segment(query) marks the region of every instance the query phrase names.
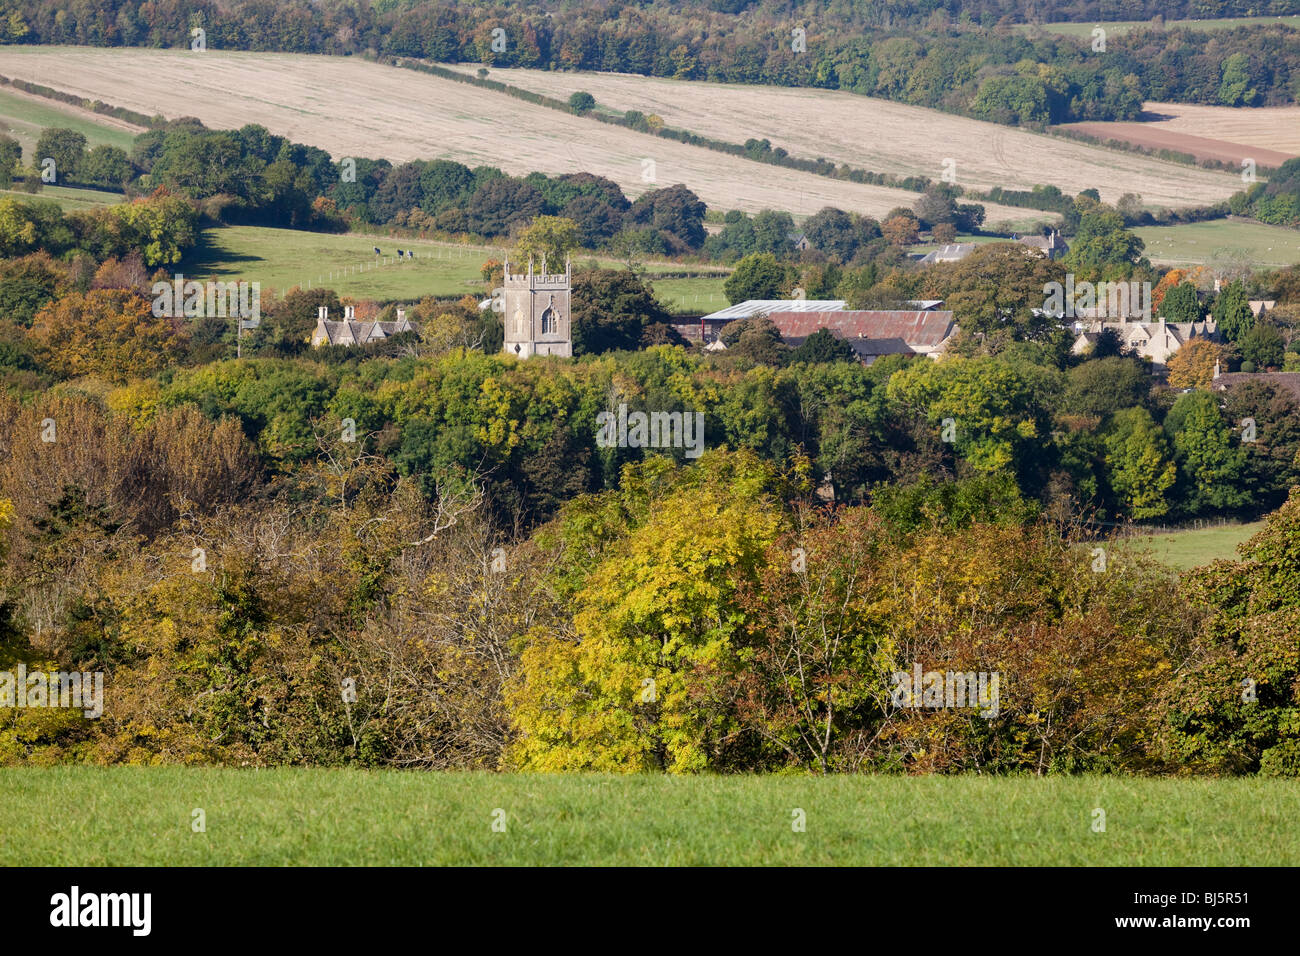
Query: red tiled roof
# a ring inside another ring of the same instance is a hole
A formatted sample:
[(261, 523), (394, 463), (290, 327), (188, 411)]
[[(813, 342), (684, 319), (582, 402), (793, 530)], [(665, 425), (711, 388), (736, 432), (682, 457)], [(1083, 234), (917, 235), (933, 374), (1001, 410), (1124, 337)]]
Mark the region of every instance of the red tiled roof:
[(844, 339), (899, 339), (914, 347), (936, 347), (950, 334), (953, 328), (953, 315), (952, 311), (844, 310), (820, 312), (774, 312), (767, 315), (784, 338), (804, 338), (823, 328)]

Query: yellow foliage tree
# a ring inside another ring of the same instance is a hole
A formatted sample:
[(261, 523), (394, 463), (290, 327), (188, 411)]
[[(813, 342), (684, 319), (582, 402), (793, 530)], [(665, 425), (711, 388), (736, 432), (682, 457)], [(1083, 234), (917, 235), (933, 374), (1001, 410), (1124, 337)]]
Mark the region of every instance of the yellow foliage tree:
[(1168, 382), (1172, 388), (1208, 388), (1214, 379), (1216, 364), (1221, 362), (1224, 352), (1221, 346), (1203, 338), (1194, 338), (1171, 357), (1168, 363)]

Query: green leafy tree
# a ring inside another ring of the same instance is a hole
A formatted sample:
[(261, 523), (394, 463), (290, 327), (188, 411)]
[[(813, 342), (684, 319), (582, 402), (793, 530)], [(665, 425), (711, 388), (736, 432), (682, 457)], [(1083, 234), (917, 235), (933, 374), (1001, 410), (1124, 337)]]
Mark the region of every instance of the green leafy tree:
[(786, 266), (778, 262), (775, 256), (770, 253), (754, 253), (741, 259), (733, 272), (724, 282), (723, 290), (730, 303), (734, 304), (751, 299), (764, 300), (776, 299), (787, 292), (794, 277)]
[(1128, 408), (1115, 413), (1105, 435), (1107, 476), (1121, 512), (1138, 521), (1164, 516), (1169, 510), (1168, 493), (1177, 480), (1177, 470), (1163, 432), (1148, 412), (1142, 408)]
[(1063, 408), (1070, 411), (1104, 418), (1124, 409), (1144, 403), (1148, 395), (1151, 383), (1150, 376), (1140, 363), (1129, 358), (1107, 357), (1084, 362), (1067, 372)]
[(1243, 53), (1238, 52), (1230, 55), (1223, 61), (1221, 79), (1218, 93), (1220, 101), (1224, 106), (1252, 106), (1258, 98), (1258, 92), (1254, 87), (1251, 75), (1249, 58)]
[(1194, 285), (1188, 282), (1182, 282), (1168, 289), (1165, 293), (1159, 307), (1159, 314), (1169, 322), (1200, 322), (1204, 317), (1204, 311), (1197, 291)]
[(22, 164), (22, 147), (18, 140), (6, 134), (0, 134), (0, 188), (8, 189), (11, 185), (16, 171)]
[(597, 269), (577, 273), (573, 278), (571, 297), (571, 315), (574, 354), (596, 354), (613, 350), (632, 350), (638, 348), (646, 329), (658, 323), (667, 323), (670, 317), (655, 297), (651, 289), (635, 274), (627, 270)]
[(547, 269), (560, 270), (567, 256), (578, 245), (579, 237), (578, 227), (572, 220), (553, 216), (538, 216), (520, 233), (515, 258), (517, 262), (524, 262), (531, 258), (536, 260), (539, 270), (543, 259), (548, 262)]
[(1245, 454), (1239, 435), (1223, 420), (1214, 395), (1203, 391), (1193, 391), (1179, 396), (1165, 420), (1166, 433), (1172, 433), (1179, 471), (1178, 498), (1182, 511), (1189, 515), (1228, 512), (1247, 505), (1251, 498)]
[(53, 127), (45, 127), (38, 138), (33, 155), (35, 165), (40, 169), (45, 159), (54, 159), (57, 182), (79, 181), (86, 152), (87, 139), (82, 133), (69, 129)]
[(1242, 281), (1232, 281), (1222, 287), (1214, 302), (1212, 312), (1219, 334), (1231, 342), (1240, 342), (1254, 325), (1254, 317), (1249, 305), (1248, 294)]
[(1190, 599), (1210, 615), (1190, 651), (1187, 665), (1176, 675), (1165, 697), (1171, 761), (1198, 772), (1300, 777), (1300, 657), (1296, 651), (1296, 634), (1300, 624), (1300, 492), (1293, 492), (1289, 501), (1268, 519), (1264, 529), (1240, 548), (1241, 559), (1233, 562), (1219, 561), (1186, 577)]
[(1284, 362), (1285, 340), (1277, 327), (1270, 322), (1255, 323), (1242, 337), (1238, 343), (1243, 358), (1251, 362), (1261, 370), (1269, 368), (1280, 368)]
[(736, 591), (741, 580), (755, 580), (782, 525), (781, 513), (764, 494), (771, 482), (770, 470), (752, 455), (710, 451), (688, 471), (673, 477), (655, 462), (625, 471), (622, 488), (570, 508), (562, 530), (571, 552), (585, 564), (566, 573), (574, 580), (572, 634), (554, 630), (534, 631), (522, 652), (518, 678), (508, 694), (517, 735), (508, 763), (527, 770), (692, 773), (736, 767), (734, 712), (708, 705), (712, 688), (741, 661), (744, 619)]
[(805, 363), (820, 363), (852, 361), (856, 360), (856, 354), (846, 342), (826, 329), (818, 329), (791, 352), (789, 358), (790, 364)]
[(568, 99), (568, 106), (575, 112), (580, 114), (588, 112), (595, 107), (596, 103), (594, 96), (588, 92), (584, 91), (575, 91)]
[(1098, 205), (1083, 214), (1069, 249), (1063, 260), (1067, 268), (1093, 278), (1112, 280), (1123, 278), (1136, 267), (1147, 267), (1148, 263), (1142, 256), (1144, 241), (1125, 227), (1123, 216), (1111, 207)]

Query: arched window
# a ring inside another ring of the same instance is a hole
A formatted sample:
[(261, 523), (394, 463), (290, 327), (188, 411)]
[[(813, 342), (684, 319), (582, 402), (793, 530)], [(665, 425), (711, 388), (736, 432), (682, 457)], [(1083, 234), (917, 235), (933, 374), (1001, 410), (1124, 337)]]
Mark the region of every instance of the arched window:
[(555, 312), (549, 306), (543, 313), (541, 319), (541, 332), (543, 335), (553, 333), (557, 331), (557, 318)]

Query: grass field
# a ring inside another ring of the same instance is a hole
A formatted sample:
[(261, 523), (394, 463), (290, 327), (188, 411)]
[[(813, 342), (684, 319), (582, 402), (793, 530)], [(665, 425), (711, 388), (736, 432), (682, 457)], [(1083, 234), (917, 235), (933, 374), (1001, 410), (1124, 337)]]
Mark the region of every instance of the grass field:
[[(487, 259), (504, 259), (509, 247), (457, 244), (416, 239), (400, 239), (352, 234), (333, 234), (250, 226), (232, 226), (204, 230), (200, 242), (175, 269), (192, 278), (255, 281), (260, 282), (264, 293), (282, 293), (295, 286), (332, 288), (341, 295), (358, 299), (415, 300), (430, 295), (443, 298), (485, 294), (480, 268)], [(711, 311), (726, 304), (721, 285), (729, 271), (719, 266), (716, 278), (655, 278), (656, 274), (680, 272), (683, 266), (668, 262), (646, 262), (646, 277), (663, 302), (674, 312)], [(398, 248), (416, 251), (416, 259), (396, 258)], [(612, 260), (596, 259), (605, 268), (619, 265)], [(692, 271), (706, 271), (709, 267), (691, 266)], [(383, 256), (375, 256), (373, 247), (380, 247)]]
[[(659, 114), (668, 125), (735, 142), (764, 137), (799, 158), (824, 158), (880, 172), (940, 178), (946, 158), (954, 161), (957, 184), (986, 190), (995, 185), (1019, 190), (1051, 182), (1071, 195), (1095, 186), (1106, 201), (1115, 202), (1124, 192), (1139, 192), (1147, 203), (1172, 208), (1224, 200), (1241, 185), (1230, 174), (1195, 168), (909, 105), (839, 91), (694, 82), (620, 74), (491, 69), (489, 78), (562, 99), (581, 89), (591, 93), (600, 104), (618, 111), (633, 109)], [(986, 205), (988, 224), (1050, 218), (1046, 212)], [(457, 69), (473, 73), (473, 67), (460, 64)]]
[(144, 129), (114, 118), (102, 116), (76, 107), (9, 88), (0, 88), (0, 131), (17, 138), (24, 148), (24, 161), (32, 162), (32, 151), (43, 128), (54, 127), (73, 129), (85, 135), (90, 147), (103, 144), (120, 147), (129, 153), (134, 137)]
[[(61, 768), (0, 771), (0, 865), (292, 865), (575, 864), (656, 865), (726, 864), (869, 865), (1300, 865), (1300, 789), (1287, 781), (1108, 778), (707, 777), (453, 774), (285, 769)], [(193, 810), (203, 809), (207, 832), (192, 832)], [(1094, 809), (1105, 811), (1105, 832), (1093, 832)], [(794, 832), (795, 810), (804, 810), (806, 830)]]
[(1245, 524), (1233, 524), (1122, 539), (1123, 543), (1150, 550), (1155, 557), (1178, 570), (1186, 570), (1208, 564), (1217, 559), (1235, 560), (1239, 558), (1237, 547), (1263, 528), (1263, 521)]
[[(589, 172), (609, 177), (633, 197), (658, 186), (685, 183), (712, 207), (753, 211), (775, 207), (806, 216), (827, 205), (878, 216), (916, 200), (916, 193), (851, 183), (729, 156), (538, 106), (501, 94), (430, 75), (347, 57), (208, 51), (201, 55), (179, 50), (7, 46), (0, 48), (0, 73), (153, 115), (195, 115), (213, 128), (235, 128), (258, 122), (275, 133), (328, 150), (336, 159), (351, 156), (385, 157), (393, 161), (446, 158), (471, 165), (495, 165), (512, 174)], [(1004, 218), (1001, 209), (989, 212), (990, 221)], [(1025, 217), (1024, 210), (1010, 210), (1007, 215)], [(653, 174), (642, 162), (654, 160)]]
[[(1278, 24), (1300, 29), (1300, 16), (1256, 16), (1250, 17), (1211, 19), (1170, 20), (1165, 23), (1166, 28), (1185, 28), (1194, 30), (1211, 31), (1230, 29), (1239, 27)], [(1150, 21), (1136, 21), (1131, 20), (1070, 23), (1050, 23), (1039, 26), (1022, 25), (1017, 28), (1024, 32), (1039, 29), (1055, 33), (1080, 37), (1090, 37), (1094, 27), (1101, 26), (1107, 30), (1122, 34), (1137, 28), (1150, 26)]]
[(0, 190), (0, 196), (16, 199), (20, 201), (49, 200), (56, 202), (65, 212), (116, 204), (122, 202), (125, 198), (122, 194), (99, 190), (83, 188), (72, 188), (48, 185), (44, 185), (39, 193), (28, 193), (18, 190)]
[(1300, 231), (1246, 220), (1221, 219), (1171, 226), (1141, 227), (1134, 230), (1146, 243), (1145, 254), (1153, 263), (1174, 266), (1201, 264), (1220, 258), (1241, 260), (1253, 268), (1275, 268), (1300, 262)]

